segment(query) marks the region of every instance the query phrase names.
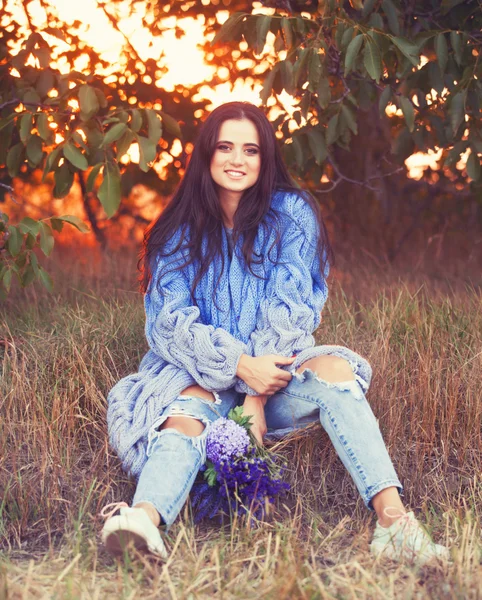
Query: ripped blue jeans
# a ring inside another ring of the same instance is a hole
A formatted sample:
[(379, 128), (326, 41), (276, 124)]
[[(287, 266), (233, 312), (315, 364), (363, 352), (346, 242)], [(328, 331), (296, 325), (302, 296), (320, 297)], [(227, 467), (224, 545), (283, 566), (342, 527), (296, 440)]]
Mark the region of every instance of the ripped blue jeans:
[[(301, 373), (292, 373), (293, 377), (287, 386), (268, 398), (265, 408), (268, 439), (278, 439), (293, 431), (319, 420), (330, 438), (340, 459), (349, 472), (367, 507), (372, 510), (371, 500), (375, 494), (388, 487), (396, 486), (401, 493), (403, 489), (397, 476), (385, 445), (376, 419), (358, 382), (354, 380), (333, 384), (326, 382), (308, 368)], [(206, 438), (210, 424), (219, 417), (226, 417), (230, 410), (244, 401), (244, 395), (232, 389), (213, 393), (216, 401), (181, 395), (164, 410), (149, 432), (147, 453), (148, 459), (140, 475), (132, 504), (148, 501), (155, 506), (167, 528), (171, 526), (184, 505), (200, 467), (206, 461)], [(199, 436), (191, 437), (183, 434), (172, 428), (158, 429), (169, 416), (181, 416), (199, 419), (206, 427)]]

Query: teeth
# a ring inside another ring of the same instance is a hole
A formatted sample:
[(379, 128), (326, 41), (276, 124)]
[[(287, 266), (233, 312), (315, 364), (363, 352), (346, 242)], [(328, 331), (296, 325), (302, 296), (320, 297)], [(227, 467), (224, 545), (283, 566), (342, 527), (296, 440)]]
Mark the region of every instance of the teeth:
[(244, 176), (244, 173), (237, 172), (233, 171), (225, 171), (232, 176), (236, 177), (240, 177)]

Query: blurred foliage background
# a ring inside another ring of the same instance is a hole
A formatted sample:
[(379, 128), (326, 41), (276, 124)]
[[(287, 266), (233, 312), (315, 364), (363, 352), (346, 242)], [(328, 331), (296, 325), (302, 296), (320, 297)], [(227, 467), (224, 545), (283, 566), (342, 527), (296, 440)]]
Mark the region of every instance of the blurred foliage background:
[(478, 0), (408, 0), (286, 0), (258, 2), (221, 0), (147, 2), (143, 0), (85, 0), (77, 7), (67, 0), (6, 0), (0, 10), (0, 295), (5, 298), (15, 280), (23, 287), (39, 278), (49, 290), (53, 288), (47, 260), (56, 244), (133, 250), (139, 247), (145, 226), (163, 209), (183, 173), (199, 127), (212, 108), (228, 100), (249, 100), (265, 108), (292, 174), (319, 199), (341, 264), (371, 261), (417, 268), (422, 260), (443, 271), (453, 264), (461, 272), (477, 272), (482, 257), (481, 78), (482, 11)]

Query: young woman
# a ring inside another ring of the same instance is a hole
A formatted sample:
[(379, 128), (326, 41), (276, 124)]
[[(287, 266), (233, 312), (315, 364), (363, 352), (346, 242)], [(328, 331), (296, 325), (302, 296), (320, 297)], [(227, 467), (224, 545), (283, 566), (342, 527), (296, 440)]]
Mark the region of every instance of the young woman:
[(371, 367), (361, 356), (341, 346), (315, 346), (313, 335), (320, 323), (320, 314), (327, 297), (326, 281), (331, 251), (318, 206), (309, 194), (296, 188), (281, 158), (274, 132), (263, 111), (248, 103), (232, 102), (218, 107), (207, 117), (181, 184), (166, 209), (146, 233), (143, 257), (143, 287), (146, 318), (145, 332), (150, 347), (137, 372), (120, 380), (108, 394), (108, 424), (110, 441), (127, 472), (139, 479), (131, 508), (124, 502), (106, 506), (102, 539), (108, 549), (118, 553), (130, 541), (164, 558), (167, 554), (158, 527), (162, 524), (169, 528), (181, 510), (205, 457), (205, 440), (210, 423), (240, 403), (253, 420), (253, 431), (261, 444), (264, 436), (278, 437), (319, 419), (367, 505), (378, 517), (370, 551), (397, 559), (410, 558), (422, 563), (433, 558), (448, 558), (448, 549), (433, 543), (410, 511), (406, 512), (398, 494), (403, 489), (390, 460), (375, 417), (365, 397), (371, 378)]

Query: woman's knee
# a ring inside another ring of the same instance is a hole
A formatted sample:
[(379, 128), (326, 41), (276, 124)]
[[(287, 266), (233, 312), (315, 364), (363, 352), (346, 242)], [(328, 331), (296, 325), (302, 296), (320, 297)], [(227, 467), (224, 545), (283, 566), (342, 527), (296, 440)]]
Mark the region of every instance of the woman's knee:
[(174, 429), (183, 434), (192, 437), (198, 436), (205, 430), (205, 425), (199, 420), (193, 417), (177, 416), (169, 416), (164, 422), (159, 429), (168, 429), (166, 428)]
[[(200, 435), (205, 430), (205, 424), (200, 420), (190, 416), (183, 416), (173, 415), (168, 417), (161, 426), (160, 429), (174, 429), (185, 435), (193, 437)], [(206, 399), (215, 402), (215, 398), (213, 394), (205, 390), (200, 385), (193, 385), (184, 389), (181, 393), (182, 396), (188, 396)]]
[(354, 375), (353, 370), (348, 361), (340, 357), (331, 355), (324, 355), (315, 357), (303, 363), (295, 372), (301, 372), (308, 368), (316, 373), (320, 377), (328, 382), (333, 383), (350, 380), (354, 380)]
[(192, 385), (182, 391), (181, 395), (187, 396), (200, 397), (204, 399), (210, 400), (215, 403), (215, 398), (213, 394), (204, 389), (198, 385)]

